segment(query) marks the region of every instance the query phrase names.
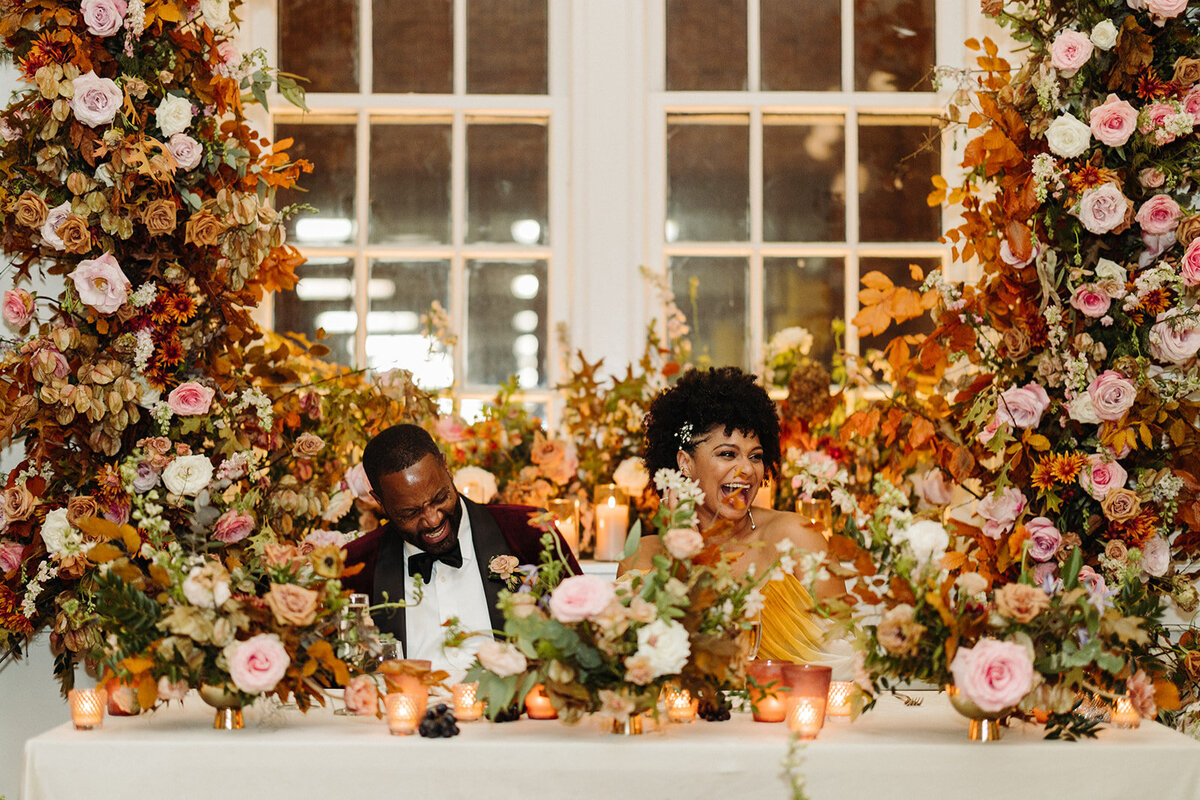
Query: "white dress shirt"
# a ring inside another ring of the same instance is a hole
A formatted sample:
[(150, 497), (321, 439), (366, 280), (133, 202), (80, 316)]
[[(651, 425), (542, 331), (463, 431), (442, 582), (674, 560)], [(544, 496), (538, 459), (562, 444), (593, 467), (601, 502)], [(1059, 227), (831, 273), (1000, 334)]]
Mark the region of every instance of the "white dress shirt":
[[(406, 621), (406, 658), (430, 660), (434, 670), (445, 670), (451, 674), (447, 684), (460, 682), (485, 637), (475, 636), (468, 639), (461, 648), (446, 650), (443, 645), (446, 630), (442, 625), (448, 618), (457, 617), (463, 631), (490, 633), (492, 626), (487, 601), (475, 552), (469, 516), (460, 497), (462, 515), (458, 536), (463, 562), (457, 569), (441, 561), (434, 562), (419, 605), (405, 607)], [(406, 542), (404, 547), (405, 565), (405, 597), (408, 602), (414, 601), (414, 579), (408, 564), (411, 557), (420, 553), (420, 549)]]

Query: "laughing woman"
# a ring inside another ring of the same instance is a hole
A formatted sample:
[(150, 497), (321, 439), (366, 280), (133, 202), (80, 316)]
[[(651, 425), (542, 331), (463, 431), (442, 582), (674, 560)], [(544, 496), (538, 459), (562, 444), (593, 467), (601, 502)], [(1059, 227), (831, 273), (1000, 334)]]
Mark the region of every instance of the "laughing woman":
[[(740, 553), (733, 570), (740, 575), (753, 565), (760, 574), (778, 558), (777, 544), (788, 540), (800, 553), (825, 550), (825, 539), (795, 514), (751, 505), (766, 475), (777, 477), (781, 460), (779, 422), (774, 403), (753, 376), (733, 367), (705, 370), (690, 370), (653, 400), (644, 421), (644, 457), (651, 476), (663, 468), (676, 469), (699, 484), (705, 498), (698, 511), (701, 530), (708, 530), (720, 519), (731, 525), (726, 553)], [(757, 657), (802, 662), (824, 661), (823, 628), (811, 612), (813, 599), (797, 575), (787, 575), (783, 581), (771, 581), (764, 591), (766, 599), (762, 615), (762, 638)], [(620, 566), (624, 569), (649, 569), (653, 556), (663, 550), (658, 537), (645, 537), (631, 561)], [(842, 585), (826, 581), (815, 586), (819, 598), (841, 594)]]

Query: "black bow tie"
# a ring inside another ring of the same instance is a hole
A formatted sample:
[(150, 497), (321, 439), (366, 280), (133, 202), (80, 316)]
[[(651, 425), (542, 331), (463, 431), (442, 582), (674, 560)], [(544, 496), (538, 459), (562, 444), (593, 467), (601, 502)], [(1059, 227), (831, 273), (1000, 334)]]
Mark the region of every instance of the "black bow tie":
[(410, 556), (408, 560), (408, 570), (411, 575), (422, 575), (425, 583), (430, 583), (432, 576), (433, 562), (440, 561), (451, 567), (460, 568), (463, 563), (463, 558), (460, 545), (457, 541), (451, 550), (441, 554), (434, 554), (423, 552)]

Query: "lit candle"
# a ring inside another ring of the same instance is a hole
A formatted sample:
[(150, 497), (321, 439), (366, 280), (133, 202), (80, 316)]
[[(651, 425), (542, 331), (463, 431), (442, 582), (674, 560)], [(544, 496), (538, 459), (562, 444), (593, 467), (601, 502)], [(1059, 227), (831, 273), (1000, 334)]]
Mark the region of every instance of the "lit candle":
[(752, 502), (753, 507), (769, 508), (773, 508), (774, 492), (775, 485), (773, 479), (769, 476), (765, 476), (759, 489)]
[(406, 694), (410, 698), (419, 717), (424, 715), (428, 698), (428, 687), (421, 678), (431, 670), (430, 660), (414, 659), (385, 662), (378, 670), (383, 673), (390, 693)]
[(574, 555), (579, 556), (578, 500), (572, 498), (567, 499), (553, 499), (548, 502), (548, 510), (555, 519), (555, 526)]
[(69, 691), (68, 696), (71, 715), (76, 730), (87, 730), (101, 726), (106, 703), (106, 692), (98, 687), (91, 689), (73, 689)]
[(1140, 725), (1140, 716), (1134, 707), (1128, 696), (1121, 696), (1116, 699), (1111, 715), (1112, 722), (1116, 727), (1126, 729), (1137, 729)]
[(554, 719), (558, 716), (545, 690), (544, 685), (539, 683), (535, 685), (525, 697), (525, 705), (529, 719), (549, 720)]
[(815, 739), (823, 725), (825, 700), (821, 698), (817, 698), (798, 696), (789, 696), (787, 706), (787, 719), (788, 729), (802, 739)]
[(483, 710), (483, 702), (477, 700), (478, 682), (453, 684), (452, 688), (454, 711), (457, 721), (464, 722), (475, 721), (481, 718)]
[(595, 488), (595, 528), (596, 534), (595, 559), (602, 561), (619, 561), (623, 553), (628, 526), (629, 508), (626, 494), (613, 484), (601, 484)]
[(387, 693), (385, 700), (386, 721), (392, 735), (410, 735), (416, 730), (420, 716), (414, 698), (406, 693)]
[(753, 719), (758, 722), (778, 723), (784, 721), (786, 716), (785, 703), (787, 688), (783, 683), (782, 670), (784, 664), (791, 663), (772, 660), (757, 660), (748, 662), (747, 673)]
[(828, 540), (832, 534), (832, 501), (826, 498), (814, 499), (807, 499), (801, 498), (796, 500), (796, 511), (810, 527), (814, 528)]
[(848, 717), (851, 713), (851, 707), (850, 700), (853, 688), (853, 683), (849, 681), (831, 681), (828, 693), (828, 699), (826, 713), (834, 717)]
[(678, 688), (668, 696), (667, 706), (668, 718), (671, 722), (680, 723), (690, 723), (694, 721), (698, 708), (698, 700), (693, 699), (687, 689)]

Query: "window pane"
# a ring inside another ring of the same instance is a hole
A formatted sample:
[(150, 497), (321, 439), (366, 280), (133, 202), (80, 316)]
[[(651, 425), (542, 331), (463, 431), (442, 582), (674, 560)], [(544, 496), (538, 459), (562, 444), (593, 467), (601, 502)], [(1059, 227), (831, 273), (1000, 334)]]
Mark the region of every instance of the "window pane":
[(546, 0), (467, 0), (467, 92), (483, 94), (548, 94), (548, 13)]
[(742, 257), (689, 257), (671, 257), (669, 264), (671, 283), (679, 307), (687, 316), (693, 350), (693, 361), (700, 366), (748, 366), (747, 330), (748, 260)]
[(438, 93), (449, 94), (453, 92), (453, 41), (452, 0), (375, 0), (372, 23), (373, 55), (373, 90), (382, 93)]
[(429, 124), (410, 124), (373, 121), (371, 132), (371, 173), (369, 235), (371, 243), (449, 243), (451, 238), (451, 126), (449, 122)]
[(545, 124), (471, 124), (467, 131), (467, 241), (543, 245), (548, 243), (548, 133)]
[(761, 88), (767, 91), (839, 91), (841, 87), (841, 4), (830, 0), (761, 0), (760, 20), (761, 42)]
[(929, 176), (940, 173), (940, 134), (928, 120), (860, 116), (859, 138), (860, 158), (860, 238), (864, 241), (936, 241), (941, 233), (940, 208), (928, 206), (925, 200), (929, 190)]
[(472, 260), (467, 267), (468, 300), (467, 329), (467, 379), (470, 384), (497, 384), (516, 374), (522, 388), (547, 386), (546, 366), (549, 348), (547, 306), (547, 262), (542, 260), (518, 261)]
[(747, 90), (747, 14), (745, 0), (667, 0), (666, 15), (666, 87), (668, 91)]
[(355, 333), (358, 323), (354, 307), (353, 262), (348, 259), (311, 259), (296, 270), (299, 280), (294, 291), (277, 293), (274, 302), (274, 331), (300, 333), (315, 341), (317, 328), (323, 328), (327, 336), (322, 342), (332, 350), (323, 360), (349, 366), (354, 364)]
[(830, 367), (836, 344), (831, 327), (833, 319), (844, 319), (844, 264), (841, 258), (817, 257), (764, 257), (764, 333), (767, 340), (784, 328), (798, 326), (806, 328), (813, 338), (811, 357)]
[(845, 180), (844, 123), (841, 117), (799, 117), (765, 116), (763, 135), (763, 180), (764, 204), (763, 232), (765, 241), (843, 241), (845, 237)]
[(315, 207), (316, 211), (303, 211), (288, 221), (288, 239), (299, 245), (328, 245), (352, 242), (355, 234), (355, 129), (353, 124), (300, 124), (278, 123), (276, 127), (276, 140), (291, 137), (295, 140), (289, 152), (294, 159), (305, 158), (314, 164), (314, 172), (303, 176), (301, 186), (308, 191), (284, 190), (279, 192), (279, 207), (300, 203)]
[(372, 369), (383, 370), (399, 367), (411, 371), (420, 386), (427, 389), (447, 387), (453, 382), (453, 367), (451, 358), (438, 341), (425, 336), (421, 318), (429, 313), (435, 301), (444, 309), (449, 308), (449, 260), (410, 262), (373, 261), (368, 287), (369, 311), (367, 322), (366, 350), (367, 366)]
[(855, 89), (859, 91), (932, 91), (931, 72), (936, 62), (935, 49), (935, 0), (855, 0), (854, 21), (855, 55)]
[(668, 168), (666, 241), (716, 241), (725, 240), (746, 241), (749, 237), (749, 130), (747, 118), (737, 115), (722, 115), (714, 120), (710, 117), (677, 115), (668, 118), (667, 143)]
[(288, 0), (278, 5), (279, 70), (308, 78), (309, 82), (302, 84), (308, 92), (358, 92), (359, 88), (358, 0)]
[[(915, 264), (922, 268), (926, 275), (932, 270), (942, 267), (941, 259), (933, 257), (860, 257), (859, 275), (865, 275), (871, 271), (878, 271), (888, 276), (894, 285), (914, 289), (918, 289), (922, 281), (913, 281), (908, 265)], [(933, 322), (929, 316), (924, 315), (897, 325), (893, 325), (881, 334), (860, 339), (859, 352), (864, 354), (870, 349), (883, 349), (894, 337), (911, 334), (926, 334), (933, 330)]]

